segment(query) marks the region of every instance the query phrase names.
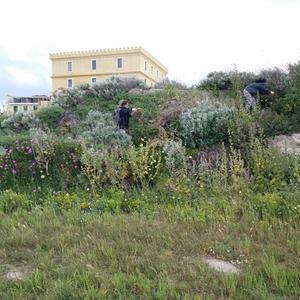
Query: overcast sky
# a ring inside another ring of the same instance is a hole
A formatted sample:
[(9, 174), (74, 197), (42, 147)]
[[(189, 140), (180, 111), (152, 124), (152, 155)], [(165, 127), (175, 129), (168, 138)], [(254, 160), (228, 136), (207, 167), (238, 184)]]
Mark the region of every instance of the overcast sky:
[(300, 61), (300, 0), (149, 0), (87, 0), (83, 1), (59, 0), (10, 0), (1, 2), (0, 21), (0, 103), (4, 100), (6, 94), (16, 95), (49, 94), (51, 87), (51, 65), (48, 56), (50, 52), (54, 52), (136, 46), (143, 46), (169, 69), (169, 78), (179, 80), (189, 84), (196, 83), (209, 72), (217, 70), (229, 70), (235, 66), (242, 71), (258, 71), (262, 68), (277, 66), (284, 67), (287, 63)]

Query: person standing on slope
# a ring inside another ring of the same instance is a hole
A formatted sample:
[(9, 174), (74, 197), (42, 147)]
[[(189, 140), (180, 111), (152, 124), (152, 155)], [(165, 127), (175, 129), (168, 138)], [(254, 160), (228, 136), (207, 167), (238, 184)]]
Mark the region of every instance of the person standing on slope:
[(129, 119), (132, 115), (133, 111), (134, 113), (136, 109), (134, 108), (129, 108), (129, 105), (128, 100), (121, 100), (119, 103), (119, 107), (115, 110), (114, 117), (117, 124), (119, 128), (124, 130), (127, 131), (129, 127)]

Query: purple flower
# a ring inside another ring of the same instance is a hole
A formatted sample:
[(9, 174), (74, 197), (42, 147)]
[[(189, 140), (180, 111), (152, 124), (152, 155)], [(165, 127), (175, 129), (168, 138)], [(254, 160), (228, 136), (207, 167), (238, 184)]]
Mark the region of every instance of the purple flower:
[(28, 154), (32, 154), (32, 148), (29, 147), (27, 151)]
[(14, 167), (12, 170), (12, 174), (15, 175), (16, 175), (17, 171)]

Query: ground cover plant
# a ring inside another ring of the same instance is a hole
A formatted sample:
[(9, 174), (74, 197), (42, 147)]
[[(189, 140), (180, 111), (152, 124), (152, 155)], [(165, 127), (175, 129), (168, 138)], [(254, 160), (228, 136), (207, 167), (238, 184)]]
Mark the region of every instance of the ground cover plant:
[[(54, 105), (37, 112), (29, 117), (21, 115), (1, 119), (0, 160), (0, 294), (3, 299), (298, 299), (300, 295), (299, 227), (300, 215), (300, 155), (280, 153), (265, 137), (275, 135), (277, 129), (265, 124), (266, 114), (277, 109), (279, 115), (295, 129), (294, 119), (298, 116), (297, 96), (299, 91), (297, 66), (291, 66), (289, 73), (284, 74), (278, 70), (268, 73), (280, 91), (281, 106), (261, 106), (251, 114), (245, 113), (238, 90), (249, 78), (249, 74), (231, 73), (223, 83), (219, 75), (211, 76), (199, 89), (168, 81), (152, 90), (146, 89), (141, 83), (127, 79), (112, 79), (96, 86), (83, 85), (54, 95)], [(112, 113), (120, 100), (127, 98), (131, 106), (140, 108), (140, 114), (132, 117), (129, 132), (120, 131), (114, 122)], [(237, 273), (229, 274), (210, 268), (205, 258), (221, 259), (239, 268)], [(218, 78), (220, 93), (203, 90)]]

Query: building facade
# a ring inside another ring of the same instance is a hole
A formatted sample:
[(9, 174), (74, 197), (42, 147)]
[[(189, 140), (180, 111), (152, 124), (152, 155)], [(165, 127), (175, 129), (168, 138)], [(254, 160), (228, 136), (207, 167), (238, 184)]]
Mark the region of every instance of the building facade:
[(3, 106), (3, 113), (5, 114), (9, 114), (9, 115), (17, 113), (30, 113), (35, 111), (42, 107), (48, 106), (50, 101), (49, 97), (48, 97), (44, 95), (33, 95), (35, 96), (27, 97), (19, 97), (7, 96), (6, 102)]
[(85, 83), (93, 84), (97, 82), (114, 76), (125, 77), (133, 77), (142, 81), (148, 86), (152, 86), (156, 83), (165, 79), (168, 72), (167, 68), (163, 65), (147, 51), (141, 47), (133, 47), (129, 48), (108, 49), (88, 51), (84, 51), (61, 53), (54, 53), (49, 55), (52, 62), (52, 90), (54, 91), (60, 88), (68, 88)]

